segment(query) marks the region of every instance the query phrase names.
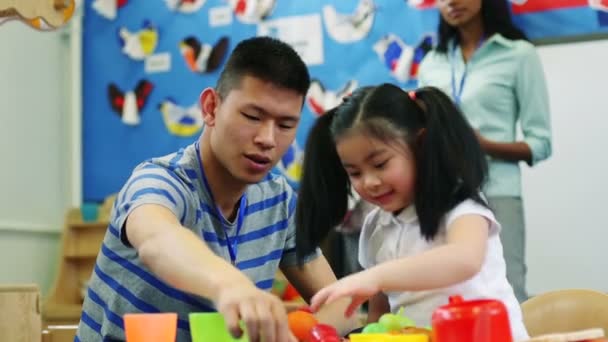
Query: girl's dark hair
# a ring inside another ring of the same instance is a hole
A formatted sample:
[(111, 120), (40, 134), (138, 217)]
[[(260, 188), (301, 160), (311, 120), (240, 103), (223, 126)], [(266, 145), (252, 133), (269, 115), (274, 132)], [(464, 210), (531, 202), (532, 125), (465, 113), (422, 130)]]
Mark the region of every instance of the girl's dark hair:
[(487, 162), (472, 128), (450, 98), (437, 88), (427, 87), (415, 91), (415, 101), (403, 90), (391, 84), (383, 85), (358, 89), (339, 106), (318, 119), (309, 134), (305, 150), (303, 170), (296, 211), (296, 225), (297, 255), (301, 260), (312, 252), (334, 227), (340, 224), (346, 213), (350, 186), (349, 178), (341, 162), (336, 149), (336, 141), (345, 134), (355, 132), (389, 143), (401, 138), (413, 152), (416, 162), (416, 177), (414, 202), (423, 237), (431, 241), (439, 231), (440, 222), (445, 214), (459, 203), (467, 199), (472, 199), (486, 206), (480, 194), (487, 175)]
[[(497, 32), (509, 40), (528, 40), (524, 32), (515, 25), (512, 20), (511, 14), (507, 0), (481, 0), (481, 13), (485, 36), (489, 37)], [(438, 34), (439, 41), (436, 50), (441, 53), (447, 53), (449, 40), (455, 39), (458, 43), (459, 36), (457, 28), (449, 25), (440, 15)]]
[[(300, 180), (296, 210), (296, 253), (300, 260), (314, 251), (322, 240), (326, 237), (332, 227), (336, 226), (342, 221), (348, 209), (348, 197), (350, 193), (350, 181), (337, 153), (334, 139), (330, 131), (330, 127), (336, 112), (336, 108), (328, 111), (318, 118), (309, 132), (305, 147), (305, 153), (303, 163), (303, 176)], [(339, 183), (331, 183), (337, 180)]]

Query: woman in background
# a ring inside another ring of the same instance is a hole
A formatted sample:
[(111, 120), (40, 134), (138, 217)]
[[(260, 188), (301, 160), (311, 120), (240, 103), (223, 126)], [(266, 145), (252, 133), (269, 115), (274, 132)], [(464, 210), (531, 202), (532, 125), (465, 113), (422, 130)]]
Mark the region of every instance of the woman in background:
[[(524, 161), (531, 167), (551, 155), (551, 128), (547, 90), (541, 63), (534, 47), (512, 21), (506, 0), (438, 0), (437, 5), (441, 14), (438, 36), (439, 45), (424, 58), (419, 71), (420, 86), (436, 86), (451, 96), (476, 131), (480, 143), (488, 158), (489, 164), (489, 181), (484, 190), (498, 221), (502, 223), (501, 235), (507, 267), (507, 276), (520, 303), (526, 300), (525, 227), (519, 162)], [(516, 128), (519, 124), (524, 139), (516, 140)]]

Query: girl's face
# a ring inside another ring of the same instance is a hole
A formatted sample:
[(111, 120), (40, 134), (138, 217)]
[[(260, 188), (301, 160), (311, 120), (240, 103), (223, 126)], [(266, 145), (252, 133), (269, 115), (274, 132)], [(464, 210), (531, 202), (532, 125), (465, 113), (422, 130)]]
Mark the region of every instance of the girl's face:
[(363, 199), (382, 208), (386, 211), (395, 213), (410, 205), (414, 201), (415, 171), (414, 155), (406, 144), (396, 139), (390, 144), (363, 134), (356, 133), (340, 138), (337, 142), (337, 151), (354, 188)]
[(481, 15), (482, 0), (438, 0), (437, 5), (443, 18), (450, 26), (457, 27), (461, 27), (473, 21), (477, 17)]

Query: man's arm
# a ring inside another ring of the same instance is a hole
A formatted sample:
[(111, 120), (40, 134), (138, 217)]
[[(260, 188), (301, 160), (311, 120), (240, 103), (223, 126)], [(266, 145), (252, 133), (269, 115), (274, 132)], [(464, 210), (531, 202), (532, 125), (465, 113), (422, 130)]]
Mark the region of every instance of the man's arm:
[(285, 308), (277, 297), (256, 288), (252, 281), (226, 261), (213, 253), (203, 241), (190, 230), (184, 227), (170, 210), (160, 205), (146, 204), (138, 207), (132, 211), (125, 224), (126, 239), (138, 252), (140, 259), (151, 271), (173, 287), (208, 298), (214, 302), (218, 311), (222, 313), (232, 334), (236, 336), (240, 335), (239, 320), (244, 320), (251, 341), (259, 341), (259, 337), (266, 341), (291, 341), (295, 340), (289, 331), (287, 324)]
[(228, 263), (216, 255), (190, 230), (183, 227), (171, 211), (159, 205), (142, 205), (134, 210), (129, 216), (126, 222), (126, 232), (128, 241), (136, 248), (143, 263), (147, 266), (157, 275), (174, 287), (212, 300), (217, 298), (222, 284), (230, 280), (247, 283), (251, 283), (251, 281)]
[[(310, 303), (311, 297), (321, 289), (337, 281), (336, 277), (327, 261), (323, 255), (301, 266), (290, 266), (280, 268), (290, 283), (295, 287), (306, 302)], [(359, 326), (355, 315), (350, 318), (345, 318), (344, 314), (349, 303), (349, 298), (334, 302), (336, 303), (325, 306), (315, 314), (320, 322), (334, 326), (340, 334), (344, 335)]]

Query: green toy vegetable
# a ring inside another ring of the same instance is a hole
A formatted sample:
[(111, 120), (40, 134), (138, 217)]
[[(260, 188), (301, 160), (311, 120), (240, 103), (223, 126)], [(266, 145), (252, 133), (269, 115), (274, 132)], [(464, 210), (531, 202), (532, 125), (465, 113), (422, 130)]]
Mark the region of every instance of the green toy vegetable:
[(379, 323), (369, 323), (371, 324), (366, 325), (362, 331), (362, 333), (369, 334), (375, 334), (386, 333), (388, 332), (387, 328), (383, 325)]
[(399, 331), (404, 328), (408, 327), (412, 327), (416, 326), (414, 321), (410, 319), (403, 315), (403, 307), (401, 307), (397, 314), (393, 314), (389, 313), (382, 315), (379, 320), (378, 323), (382, 325), (389, 331)]

